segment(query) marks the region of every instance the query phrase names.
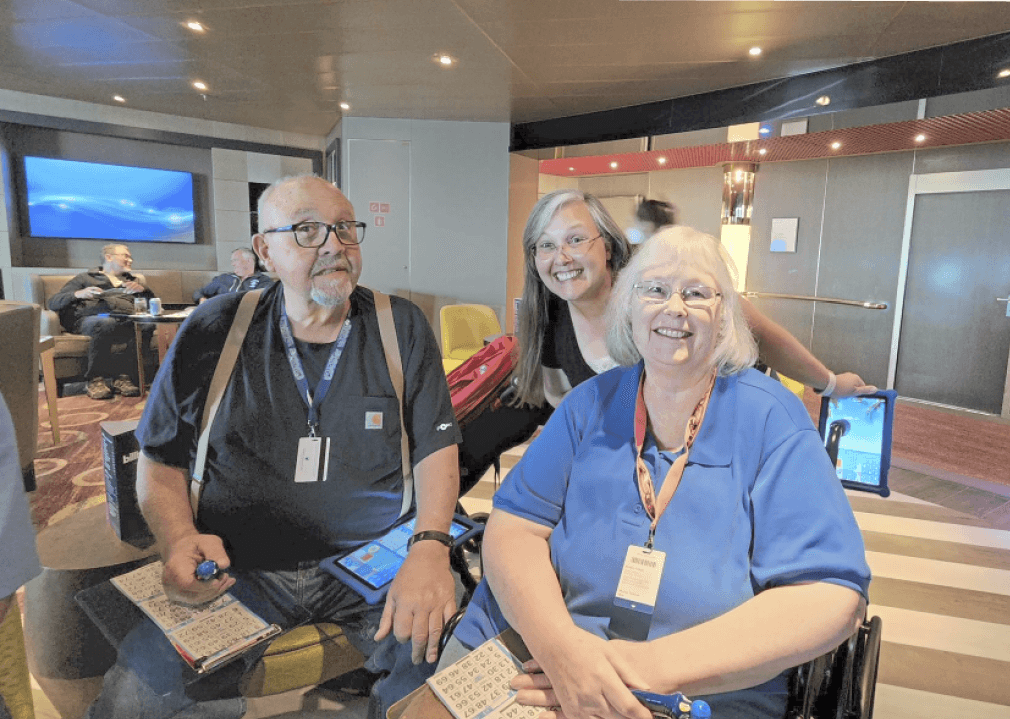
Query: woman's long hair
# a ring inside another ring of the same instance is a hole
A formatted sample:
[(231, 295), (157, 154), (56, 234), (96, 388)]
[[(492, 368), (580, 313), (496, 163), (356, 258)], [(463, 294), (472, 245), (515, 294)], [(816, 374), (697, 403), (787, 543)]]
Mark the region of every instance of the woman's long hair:
[(632, 247), (621, 229), (596, 197), (575, 189), (564, 189), (549, 193), (540, 199), (531, 212), (523, 233), (525, 264), (524, 288), (519, 307), (517, 332), (519, 337), (520, 357), (514, 376), (517, 389), (515, 404), (542, 405), (545, 400), (543, 383), (542, 360), (546, 334), (553, 330), (549, 325), (549, 302), (552, 294), (540, 279), (536, 266), (535, 247), (547, 226), (561, 208), (573, 202), (581, 202), (585, 204), (602, 236), (610, 255), (608, 266), (614, 279), (631, 258)]

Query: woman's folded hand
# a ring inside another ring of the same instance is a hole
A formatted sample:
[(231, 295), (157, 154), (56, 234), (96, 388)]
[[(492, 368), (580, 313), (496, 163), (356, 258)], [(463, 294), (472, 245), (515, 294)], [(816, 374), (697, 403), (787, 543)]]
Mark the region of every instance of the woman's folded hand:
[(552, 643), (552, 648), (542, 656), (523, 665), (528, 674), (517, 676), (511, 685), (519, 691), (517, 699), (520, 704), (545, 707), (546, 717), (588, 717), (606, 719), (651, 719), (651, 713), (631, 693), (629, 688), (647, 689), (646, 684), (612, 643), (575, 628), (558, 641)]

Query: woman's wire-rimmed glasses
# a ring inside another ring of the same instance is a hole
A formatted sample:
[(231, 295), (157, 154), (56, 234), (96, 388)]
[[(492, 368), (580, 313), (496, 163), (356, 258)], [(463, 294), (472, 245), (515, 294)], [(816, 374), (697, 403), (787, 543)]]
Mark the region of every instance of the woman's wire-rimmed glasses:
[(550, 240), (542, 240), (536, 243), (534, 247), (534, 252), (537, 258), (543, 260), (552, 258), (563, 246), (571, 257), (578, 257), (584, 255), (588, 250), (594, 241), (602, 237), (602, 233), (594, 237), (590, 238), (579, 236), (574, 236), (560, 243)]
[(637, 282), (633, 287), (638, 297), (645, 302), (653, 304), (664, 304), (670, 300), (674, 294), (679, 294), (686, 306), (692, 308), (707, 307), (714, 303), (716, 299), (722, 296), (720, 292), (711, 287), (703, 285), (691, 285), (676, 290), (668, 283), (655, 280)]
[(357, 221), (339, 221), (333, 224), (316, 221), (306, 221), (295, 224), (262, 231), (263, 234), (286, 232), (292, 232), (295, 240), (298, 245), (305, 248), (314, 248), (324, 245), (331, 231), (333, 232), (341, 244), (351, 246), (360, 245), (363, 241), (367, 225), (363, 222)]

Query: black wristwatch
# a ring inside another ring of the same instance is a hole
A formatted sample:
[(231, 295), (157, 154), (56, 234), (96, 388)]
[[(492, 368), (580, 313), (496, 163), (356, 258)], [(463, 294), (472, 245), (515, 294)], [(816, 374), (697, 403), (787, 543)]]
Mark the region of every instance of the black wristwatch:
[(442, 544), (451, 549), (453, 545), (454, 541), (450, 534), (433, 530), (427, 530), (416, 533), (408, 540), (407, 545), (408, 551), (415, 542), (429, 540), (433, 540)]

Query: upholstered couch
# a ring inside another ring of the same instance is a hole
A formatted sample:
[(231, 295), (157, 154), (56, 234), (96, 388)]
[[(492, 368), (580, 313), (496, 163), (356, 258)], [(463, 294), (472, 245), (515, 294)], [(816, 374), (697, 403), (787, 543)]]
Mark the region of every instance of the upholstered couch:
[[(55, 372), (59, 396), (63, 395), (63, 387), (67, 382), (83, 381), (86, 367), (89, 337), (70, 333), (67, 329), (62, 327), (56, 313), (48, 309), (49, 300), (77, 273), (55, 275), (43, 274), (30, 276), (28, 289), (31, 301), (43, 307), (40, 332), (42, 336), (51, 335), (55, 341)], [(150, 270), (137, 273), (165, 305), (193, 305), (193, 293), (221, 272), (217, 271), (186, 270)]]

